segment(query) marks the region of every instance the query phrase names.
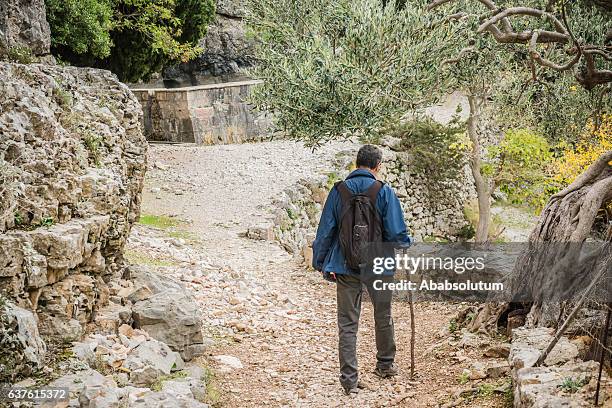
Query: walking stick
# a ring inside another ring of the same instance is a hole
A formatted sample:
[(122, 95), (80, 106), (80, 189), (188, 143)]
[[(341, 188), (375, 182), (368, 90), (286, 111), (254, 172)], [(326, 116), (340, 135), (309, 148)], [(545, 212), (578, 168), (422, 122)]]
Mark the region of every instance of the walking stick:
[(605, 360), (607, 349), (606, 349), (608, 341), (609, 326), (610, 324), (612, 313), (612, 302), (607, 304), (608, 309), (605, 324), (603, 328), (602, 335), (602, 349), (599, 364), (599, 368), (598, 377), (595, 396), (595, 406), (598, 406), (599, 400), (601, 381), (603, 368)]
[[(410, 343), (410, 378), (413, 379), (415, 374), (415, 355), (414, 351), (415, 339), (415, 327), (414, 314), (413, 297), (412, 292), (410, 289), (408, 292), (408, 297), (410, 317), (411, 334)], [(402, 268), (402, 270), (405, 274), (407, 279), (411, 277), (406, 270)], [(406, 254), (406, 249), (400, 250), (400, 254)]]
[(411, 361), (410, 378), (413, 379), (415, 372), (415, 359), (414, 355), (415, 335), (415, 330), (414, 311), (413, 304), (412, 291), (409, 291), (409, 303), (410, 311), (411, 329), (410, 352)]

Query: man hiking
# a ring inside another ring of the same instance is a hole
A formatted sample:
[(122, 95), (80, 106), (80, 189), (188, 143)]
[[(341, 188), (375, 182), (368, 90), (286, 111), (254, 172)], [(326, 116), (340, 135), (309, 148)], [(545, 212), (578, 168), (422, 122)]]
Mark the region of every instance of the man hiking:
[[(368, 250), (369, 245), (378, 242), (389, 242), (404, 247), (409, 247), (413, 240), (408, 234), (398, 198), (390, 186), (377, 180), (382, 161), (382, 151), (373, 145), (365, 145), (357, 152), (356, 168), (344, 181), (336, 183), (329, 193), (321, 217), (313, 247), (313, 268), (322, 272), (325, 279), (337, 283), (337, 315), (339, 334), (340, 383), (347, 395), (358, 393), (358, 368), (356, 351), (357, 333), (361, 308), (362, 290), (364, 285), (372, 302), (374, 310), (377, 363), (374, 373), (381, 378), (397, 375), (398, 371), (394, 364), (396, 348), (391, 310), (392, 291), (387, 290), (379, 291), (373, 288), (374, 275), (366, 268), (362, 258)], [(388, 275), (377, 279), (393, 277)]]

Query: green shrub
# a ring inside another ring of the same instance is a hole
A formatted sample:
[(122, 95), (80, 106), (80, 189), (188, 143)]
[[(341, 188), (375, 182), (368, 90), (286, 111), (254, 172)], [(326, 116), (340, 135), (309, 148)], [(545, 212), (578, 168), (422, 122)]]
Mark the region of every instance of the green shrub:
[(466, 162), (466, 153), (467, 145), (465, 141), (465, 127), (456, 119), (445, 125), (439, 123), (430, 118), (419, 118), (414, 120), (399, 124), (389, 129), (391, 135), (400, 139), (399, 148), (412, 156), (411, 165), (411, 171), (425, 176), (430, 195), (434, 195), (446, 189), (440, 188), (440, 184), (457, 178)]
[(537, 210), (541, 209), (550, 195), (549, 186), (550, 176), (547, 172), (549, 164), (552, 160), (551, 148), (546, 138), (527, 129), (509, 129), (505, 134), (501, 142), (488, 148), (488, 162), (482, 168), (482, 172), (493, 181), (494, 185), (499, 187), (501, 191), (507, 194), (510, 202), (514, 204), (526, 204)]
[(34, 63), (36, 59), (32, 52), (30, 48), (23, 46), (14, 46), (3, 51), (4, 57), (3, 59), (7, 60), (11, 62), (23, 64), (29, 64)]
[(213, 0), (46, 0), (47, 16), (51, 28), (52, 40), (52, 52), (63, 61), (68, 61), (76, 65), (94, 66), (112, 70), (123, 82), (135, 82), (139, 80), (148, 80), (150, 76), (171, 62), (186, 61), (194, 58), (203, 51), (196, 44), (204, 35), (215, 14), (215, 4)]

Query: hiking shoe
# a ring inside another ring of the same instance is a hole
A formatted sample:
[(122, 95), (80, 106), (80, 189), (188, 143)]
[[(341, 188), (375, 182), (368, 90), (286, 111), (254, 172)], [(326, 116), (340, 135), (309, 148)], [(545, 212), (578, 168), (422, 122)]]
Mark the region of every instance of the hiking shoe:
[(348, 388), (343, 385), (342, 386), (344, 391), (346, 395), (356, 394), (358, 393), (360, 389), (367, 389), (366, 385), (360, 381), (358, 381), (357, 384), (352, 386)]
[(353, 396), (359, 393), (359, 389), (358, 385), (357, 385), (350, 388), (343, 387), (345, 395), (349, 396)]
[(391, 367), (383, 368), (377, 367), (374, 371), (375, 375), (381, 378), (385, 378), (392, 377), (398, 375), (399, 371), (397, 367), (394, 365), (389, 366)]

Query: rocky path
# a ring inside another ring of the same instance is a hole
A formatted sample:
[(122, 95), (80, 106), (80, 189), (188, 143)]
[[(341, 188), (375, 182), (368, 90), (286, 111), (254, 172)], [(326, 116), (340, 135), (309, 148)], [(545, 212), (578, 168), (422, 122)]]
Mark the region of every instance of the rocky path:
[(289, 406), (319, 407), (336, 406), (400, 406), (423, 407), (454, 406), (504, 407), (504, 379), (470, 381), (467, 374), (462, 374), (482, 353), (488, 342), (467, 334), (453, 333), (450, 321), (461, 305), (439, 304), (416, 304), (416, 336), (417, 376), (409, 378), (409, 356), (410, 324), (407, 304), (398, 301), (394, 306), (400, 375), (394, 379), (381, 381), (373, 376), (375, 348), (371, 305), (364, 304), (358, 344), (361, 378), (367, 388), (354, 398), (342, 395), (337, 379), (338, 367), (336, 347), (335, 287), (321, 279), (317, 273), (301, 266), (274, 242), (249, 240), (240, 236), (248, 227), (269, 217), (268, 209), (273, 198), (298, 180), (330, 172), (329, 164), (340, 150), (355, 149), (351, 144), (332, 144), (314, 153), (298, 144), (283, 142), (208, 147), (153, 145), (142, 208), (144, 214), (164, 225), (136, 226), (127, 253), (138, 263), (146, 264), (185, 282), (200, 303), (206, 331), (211, 341), (209, 355), (199, 359), (202, 364), (211, 367), (216, 373), (209, 389), (211, 405), (232, 407)]

